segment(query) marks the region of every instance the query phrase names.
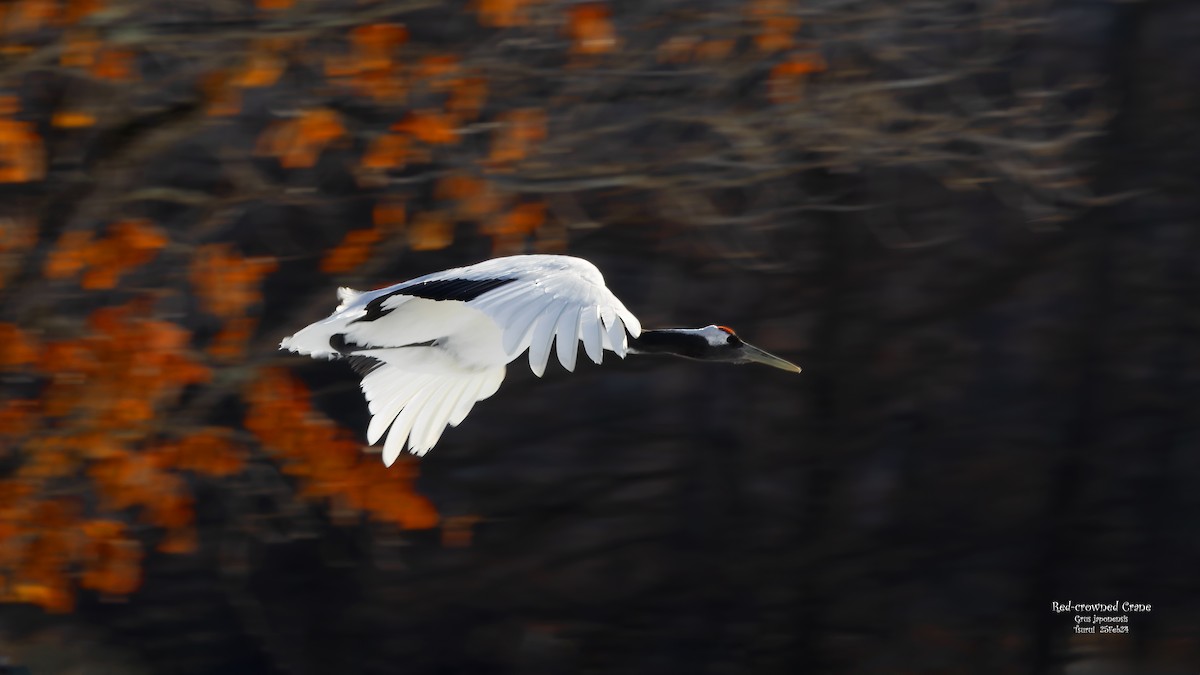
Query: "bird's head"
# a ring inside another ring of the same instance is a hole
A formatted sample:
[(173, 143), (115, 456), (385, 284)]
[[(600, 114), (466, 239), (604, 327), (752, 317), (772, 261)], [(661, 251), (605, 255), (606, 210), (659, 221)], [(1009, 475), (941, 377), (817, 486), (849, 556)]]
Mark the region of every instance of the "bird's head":
[(742, 340), (733, 329), (725, 326), (709, 325), (696, 331), (707, 341), (707, 348), (704, 358), (707, 360), (722, 361), (734, 363), (759, 363), (795, 373), (801, 373), (801, 367), (758, 348)]

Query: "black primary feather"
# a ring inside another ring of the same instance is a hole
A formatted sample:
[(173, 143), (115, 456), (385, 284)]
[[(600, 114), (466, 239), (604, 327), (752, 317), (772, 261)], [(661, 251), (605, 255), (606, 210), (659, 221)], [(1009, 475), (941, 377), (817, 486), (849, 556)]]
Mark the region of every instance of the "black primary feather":
[(383, 365), (384, 362), (368, 356), (356, 356), (347, 357), (348, 363), (353, 370), (361, 376), (365, 376), (376, 369)]
[(455, 301), (468, 302), (487, 292), (501, 287), (516, 280), (515, 278), (499, 278), (478, 280), (456, 279), (433, 280), (410, 285), (372, 300), (365, 307), (365, 315), (354, 321), (374, 321), (391, 312), (393, 308), (384, 308), (383, 303), (389, 298), (396, 295), (403, 295), (437, 301)]

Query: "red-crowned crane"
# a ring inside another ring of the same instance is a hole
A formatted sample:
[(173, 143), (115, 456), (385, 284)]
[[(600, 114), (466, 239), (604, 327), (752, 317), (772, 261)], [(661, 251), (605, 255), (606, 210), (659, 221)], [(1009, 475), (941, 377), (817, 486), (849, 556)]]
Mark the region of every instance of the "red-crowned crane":
[(528, 348), (530, 369), (539, 377), (544, 373), (553, 341), (562, 367), (574, 371), (579, 341), (592, 362), (601, 363), (604, 349), (624, 358), (626, 354), (671, 354), (697, 360), (763, 364), (799, 374), (802, 368), (744, 342), (728, 327), (713, 325), (695, 329), (642, 330), (639, 321), (606, 286), (599, 270), (585, 259), (557, 255), (517, 255), (438, 272), (373, 291), (361, 292), (346, 288), (338, 289), (340, 304), (331, 316), (308, 326), (281, 342), (281, 348), (313, 357), (344, 358), (362, 375), (361, 385), (372, 417), (366, 434), (372, 445), (387, 433), (382, 459), (390, 467), (406, 444), (413, 454), (424, 455), (437, 443), (447, 425), (458, 426), (476, 403), (497, 392), (509, 364)]

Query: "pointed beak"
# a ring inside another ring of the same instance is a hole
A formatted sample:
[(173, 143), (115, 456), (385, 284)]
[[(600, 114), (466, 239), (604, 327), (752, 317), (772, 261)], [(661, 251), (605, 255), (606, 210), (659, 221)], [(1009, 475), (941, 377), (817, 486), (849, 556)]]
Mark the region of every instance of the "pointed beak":
[(784, 370), (796, 373), (801, 373), (801, 367), (758, 348), (747, 343), (743, 343), (741, 351), (744, 359), (748, 361), (762, 364)]

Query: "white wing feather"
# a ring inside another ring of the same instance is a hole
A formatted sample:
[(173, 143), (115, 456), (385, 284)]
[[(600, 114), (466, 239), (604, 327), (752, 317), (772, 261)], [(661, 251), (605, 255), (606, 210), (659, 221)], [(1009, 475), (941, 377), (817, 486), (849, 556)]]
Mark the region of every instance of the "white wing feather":
[(613, 317), (611, 321), (607, 323), (607, 328), (606, 337), (613, 351), (624, 359), (628, 346), (626, 332), (626, 328), (623, 324), (622, 319), (618, 317)]
[(599, 310), (595, 307), (582, 307), (580, 311), (579, 328), (580, 338), (584, 344), (586, 354), (594, 363), (601, 364), (603, 357), (603, 344), (602, 331), (599, 321)]
[(532, 370), (539, 378), (543, 375), (548, 359), (559, 317), (567, 304), (565, 300), (554, 300), (538, 315), (531, 337), (531, 341), (529, 349), (529, 362)]
[(516, 309), (513, 313), (511, 320), (503, 334), (503, 348), (507, 354), (519, 354), (528, 348), (532, 339), (532, 334), (536, 319), (545, 309), (542, 296), (535, 296)]
[(569, 303), (563, 310), (556, 324), (556, 351), (560, 362), (567, 371), (573, 372), (577, 360), (579, 333), (580, 306)]
[[(550, 346), (540, 342), (553, 340), (564, 329), (572, 334), (576, 342), (582, 337), (586, 351), (588, 337), (580, 333), (581, 325), (571, 326), (569, 321), (559, 323), (558, 318), (563, 312), (575, 313), (589, 311), (599, 312), (603, 324), (608, 327), (608, 340), (600, 336), (600, 349), (587, 350), (589, 359), (598, 364), (602, 361), (601, 349), (608, 348), (623, 358), (627, 352), (625, 331), (637, 338), (641, 331), (640, 322), (606, 286), (599, 270), (588, 261), (565, 256), (516, 256), (489, 261), (452, 271), (464, 278), (485, 279), (510, 274), (516, 281), (482, 295), (466, 304), (484, 312), (499, 323), (504, 333), (504, 348), (512, 359), (529, 347), (531, 368), (539, 377), (544, 371), (544, 360), (537, 357)], [(567, 349), (565, 344), (558, 352), (560, 363), (569, 370), (573, 369), (576, 344)], [(547, 313), (554, 313), (552, 332), (547, 335), (538, 329)]]

